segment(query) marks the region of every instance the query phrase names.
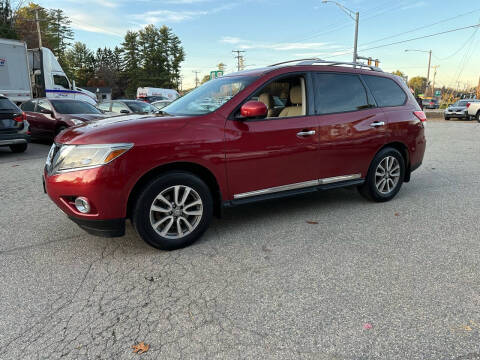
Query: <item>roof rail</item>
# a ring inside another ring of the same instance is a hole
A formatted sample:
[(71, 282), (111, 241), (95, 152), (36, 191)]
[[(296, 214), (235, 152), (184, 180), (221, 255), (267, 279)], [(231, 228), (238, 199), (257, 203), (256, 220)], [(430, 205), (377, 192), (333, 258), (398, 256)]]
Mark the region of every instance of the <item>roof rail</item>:
[(345, 65), (362, 68), (367, 68), (373, 71), (384, 72), (378, 67), (358, 62), (346, 62), (332, 61), (324, 60), (317, 58), (312, 58), (310, 59), (304, 59), (292, 60), (274, 64), (268, 66), (274, 66), (297, 62), (296, 66), (297, 65), (313, 65), (317, 64), (321, 65), (340, 66)]

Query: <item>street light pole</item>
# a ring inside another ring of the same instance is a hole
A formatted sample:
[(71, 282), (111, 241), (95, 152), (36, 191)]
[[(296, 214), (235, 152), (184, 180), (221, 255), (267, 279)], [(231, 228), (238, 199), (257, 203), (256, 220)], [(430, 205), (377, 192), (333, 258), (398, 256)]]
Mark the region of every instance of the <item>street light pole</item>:
[(323, 0), (322, 3), (333, 3), (336, 5), (343, 11), (353, 20), (355, 21), (355, 30), (354, 43), (353, 62), (356, 63), (358, 58), (358, 52), (357, 48), (358, 44), (358, 39), (359, 17), (359, 13), (347, 8), (343, 5), (333, 0)]

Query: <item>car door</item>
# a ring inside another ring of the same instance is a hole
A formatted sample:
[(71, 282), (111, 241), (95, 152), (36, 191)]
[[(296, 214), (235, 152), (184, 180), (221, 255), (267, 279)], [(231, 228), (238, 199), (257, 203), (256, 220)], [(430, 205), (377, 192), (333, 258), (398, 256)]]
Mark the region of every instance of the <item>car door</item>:
[(382, 110), (376, 107), (375, 102), (360, 76), (356, 74), (325, 72), (317, 72), (313, 74), (314, 82), (315, 109), (319, 126), (319, 155), (316, 162), (320, 172), (320, 178), (323, 183), (331, 183), (357, 179), (366, 177), (370, 163), (377, 151), (385, 142), (385, 135), (386, 125), (385, 116)]
[[(295, 87), (300, 87), (302, 95), (302, 104), (295, 104), (302, 106), (302, 114), (291, 116), (285, 116), (281, 114), (277, 117), (258, 119), (240, 119), (232, 117), (227, 120), (225, 129), (227, 173), (230, 193), (235, 200), (251, 198), (258, 195), (273, 194), (289, 190), (304, 191), (308, 188), (317, 185), (318, 173), (316, 165), (318, 150), (318, 120), (311, 112), (309, 92), (310, 82), (309, 77), (304, 74), (299, 76), (282, 77), (266, 85), (245, 100), (258, 98), (262, 92), (275, 91), (271, 83), (286, 84), (291, 84), (290, 88)], [(282, 85), (276, 88), (286, 87)]]
[(52, 106), (48, 100), (44, 99), (39, 99), (36, 108), (35, 112), (36, 116), (37, 126), (42, 134), (42, 136), (53, 137), (55, 134), (56, 126), (57, 122), (54, 115), (54, 111)]

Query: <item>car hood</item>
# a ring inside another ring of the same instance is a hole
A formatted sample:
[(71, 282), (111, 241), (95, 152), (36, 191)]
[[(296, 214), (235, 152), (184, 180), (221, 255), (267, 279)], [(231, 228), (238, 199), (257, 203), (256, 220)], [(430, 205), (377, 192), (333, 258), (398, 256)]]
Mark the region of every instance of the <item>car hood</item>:
[(103, 114), (61, 114), (60, 117), (64, 120), (78, 119), (84, 121), (90, 121), (104, 118), (107, 117)]
[(87, 144), (120, 143), (129, 142), (138, 143), (147, 143), (153, 139), (158, 139), (162, 134), (182, 128), (191, 117), (181, 117), (142, 115), (122, 115), (102, 119), (71, 128), (59, 134), (55, 140), (56, 143), (77, 144)]

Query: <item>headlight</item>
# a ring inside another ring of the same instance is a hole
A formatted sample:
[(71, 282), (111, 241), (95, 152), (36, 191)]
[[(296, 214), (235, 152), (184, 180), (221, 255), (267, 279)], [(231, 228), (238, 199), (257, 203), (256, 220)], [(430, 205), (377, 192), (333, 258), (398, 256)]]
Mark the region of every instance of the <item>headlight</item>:
[(133, 147), (133, 143), (121, 143), (119, 144), (80, 145), (63, 145), (51, 161), (51, 173), (71, 171), (97, 167), (107, 164), (123, 154)]
[(73, 124), (76, 125), (80, 125), (85, 123), (85, 122), (79, 119), (71, 119), (71, 122), (75, 123)]

